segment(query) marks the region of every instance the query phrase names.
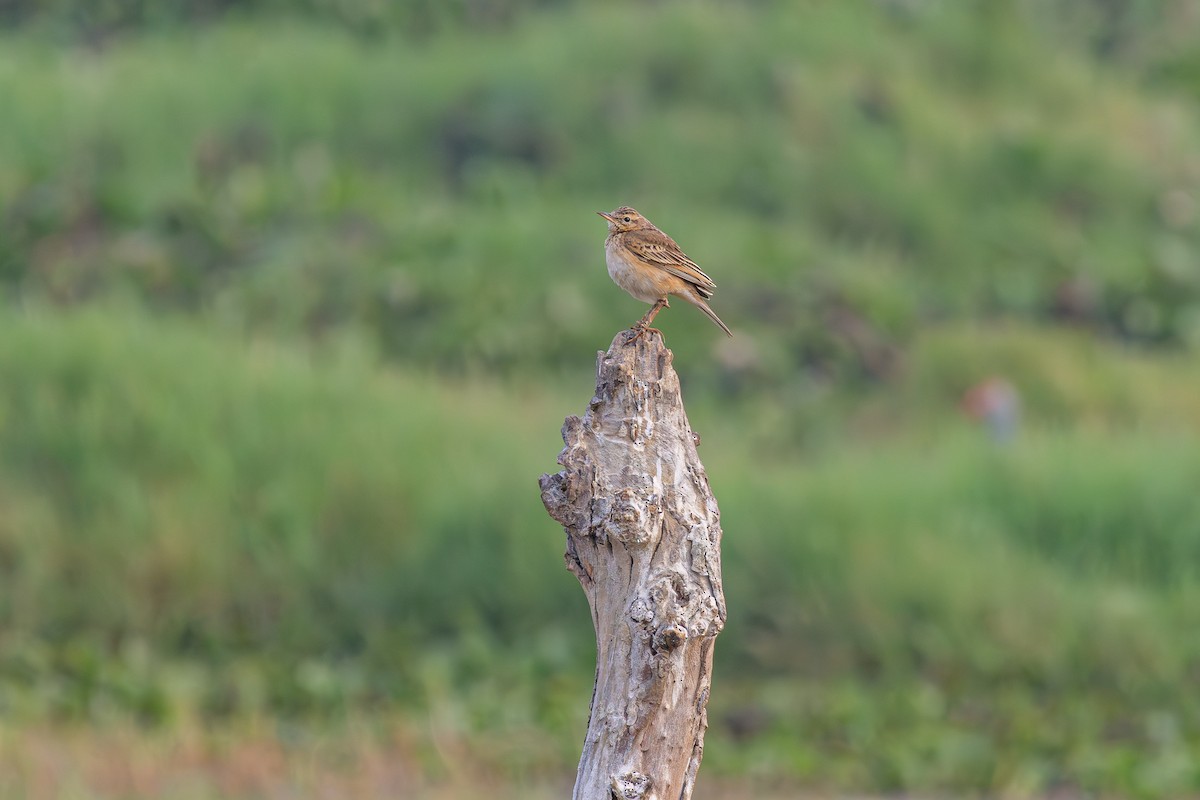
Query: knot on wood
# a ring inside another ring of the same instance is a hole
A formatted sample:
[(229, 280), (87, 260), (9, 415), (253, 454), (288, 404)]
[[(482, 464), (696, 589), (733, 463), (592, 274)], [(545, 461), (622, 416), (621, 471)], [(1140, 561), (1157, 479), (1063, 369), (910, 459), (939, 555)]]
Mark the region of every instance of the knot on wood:
[(669, 653), (677, 648), (686, 641), (689, 632), (679, 624), (669, 624), (661, 627), (655, 634), (652, 647), (655, 652), (662, 653)]
[(676, 618), (690, 598), (690, 591), (686, 577), (678, 571), (670, 571), (661, 575), (652, 586), (649, 593), (650, 602), (655, 607), (657, 619)]
[(651, 800), (654, 796), (651, 791), (652, 781), (649, 775), (634, 770), (621, 775), (613, 777), (611, 783), (611, 797), (615, 800)]
[(566, 474), (561, 472), (554, 474), (543, 474), (539, 480), (542, 501), (550, 516), (565, 527), (571, 527), (575, 516), (568, 498)]
[[(715, 589), (690, 582), (684, 574), (673, 571), (660, 575), (651, 586), (646, 595), (637, 599), (630, 608), (630, 617), (643, 626), (645, 639), (651, 639), (652, 649), (656, 652), (673, 650), (689, 638), (714, 637), (723, 629), (725, 621), (725, 609), (722, 596), (714, 593)], [(674, 630), (678, 630), (679, 636), (675, 637)]]
[(629, 615), (634, 622), (641, 623), (648, 623), (652, 621), (654, 617), (654, 610), (647, 599), (639, 597), (631, 605)]
[(707, 596), (698, 604), (693, 613), (688, 629), (691, 636), (696, 637), (710, 636), (714, 637), (723, 629), (725, 622), (725, 612), (723, 604), (719, 603), (717, 597)]
[(620, 542), (628, 547), (648, 545), (652, 537), (650, 527), (646, 522), (648, 517), (660, 515), (661, 511), (656, 495), (628, 487), (617, 492), (613, 500), (605, 527), (605, 533), (609, 539)]
[(543, 474), (539, 480), (542, 501), (550, 516), (569, 530), (580, 531), (591, 523), (586, 512), (592, 503), (591, 467), (584, 439), (584, 422), (579, 416), (570, 416), (565, 419), (562, 429), (562, 437), (565, 445), (556, 461), (565, 468), (557, 474)]

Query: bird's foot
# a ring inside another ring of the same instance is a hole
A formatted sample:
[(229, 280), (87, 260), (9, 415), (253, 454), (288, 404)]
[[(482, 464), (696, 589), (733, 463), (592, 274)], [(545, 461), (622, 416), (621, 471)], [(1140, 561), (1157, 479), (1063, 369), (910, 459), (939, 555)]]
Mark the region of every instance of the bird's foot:
[(659, 329), (653, 328), (647, 325), (639, 323), (631, 328), (629, 333), (626, 338), (625, 342), (627, 345), (631, 344), (648, 332), (652, 332), (657, 334), (661, 337), (662, 333)]
[(661, 331), (649, 327), (654, 318), (660, 310), (669, 306), (668, 300), (664, 297), (656, 301), (652, 308), (631, 328), (631, 335), (627, 337), (626, 344), (630, 344), (640, 337), (648, 331), (653, 331), (661, 336)]

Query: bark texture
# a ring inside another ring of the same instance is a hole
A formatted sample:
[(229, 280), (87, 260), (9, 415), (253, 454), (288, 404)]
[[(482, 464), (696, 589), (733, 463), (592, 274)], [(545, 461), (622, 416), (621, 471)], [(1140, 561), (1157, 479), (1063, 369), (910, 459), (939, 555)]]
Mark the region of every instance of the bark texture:
[(567, 538), (565, 560), (587, 595), (597, 636), (597, 672), (588, 727), (573, 797), (577, 800), (686, 800), (691, 797), (703, 750), (714, 641), (727, 619), (721, 579), (719, 515), (681, 399), (679, 381), (660, 333), (652, 330), (626, 345), (627, 332), (618, 333), (607, 353), (599, 353), (596, 392), (584, 417), (568, 416), (562, 430), (565, 447), (557, 459), (564, 470), (541, 478), (542, 499), (550, 515), (564, 526)]

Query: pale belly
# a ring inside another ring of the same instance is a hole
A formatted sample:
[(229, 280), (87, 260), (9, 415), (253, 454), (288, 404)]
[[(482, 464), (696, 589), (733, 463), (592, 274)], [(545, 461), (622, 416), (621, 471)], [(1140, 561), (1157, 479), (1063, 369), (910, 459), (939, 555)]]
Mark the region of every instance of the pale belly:
[(654, 303), (666, 297), (667, 293), (663, 289), (662, 280), (656, 281), (646, 275), (657, 277), (654, 270), (636, 269), (621, 255), (619, 247), (609, 244), (606, 248), (606, 264), (609, 275), (616, 284), (637, 299), (647, 303)]

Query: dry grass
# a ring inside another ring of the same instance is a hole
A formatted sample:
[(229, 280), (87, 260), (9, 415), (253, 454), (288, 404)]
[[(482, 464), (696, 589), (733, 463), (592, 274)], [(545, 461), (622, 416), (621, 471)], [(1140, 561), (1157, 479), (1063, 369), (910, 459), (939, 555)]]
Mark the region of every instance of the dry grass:
[(187, 724), (163, 731), (148, 731), (129, 726), (114, 727), (48, 726), (0, 732), (0, 796), (25, 800), (72, 800), (79, 798), (138, 800), (147, 798), (179, 800), (261, 798), (409, 798), (429, 800), (464, 797), (562, 797), (570, 776), (553, 776), (534, 786), (502, 786), (456, 742), (430, 742), (399, 721), (343, 723), (319, 727), (262, 722), (215, 728)]
[[(521, 783), (499, 778), (473, 760), (462, 743), (422, 741), (421, 735), (399, 721), (344, 724), (333, 730), (260, 723), (214, 729), (192, 724), (167, 731), (147, 731), (133, 727), (103, 728), (56, 726), (0, 731), (0, 796), (17, 800), (150, 800), (250, 799), (279, 800), (301, 798), (441, 800), (482, 797), (538, 800), (568, 796), (573, 778), (568, 767), (557, 775), (532, 776)], [(770, 800), (801, 797), (816, 800), (828, 796), (800, 788), (702, 777), (695, 800)]]

